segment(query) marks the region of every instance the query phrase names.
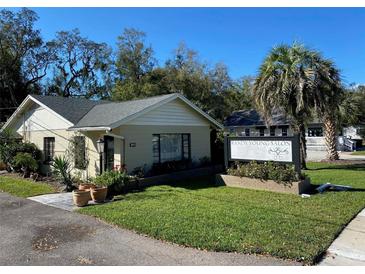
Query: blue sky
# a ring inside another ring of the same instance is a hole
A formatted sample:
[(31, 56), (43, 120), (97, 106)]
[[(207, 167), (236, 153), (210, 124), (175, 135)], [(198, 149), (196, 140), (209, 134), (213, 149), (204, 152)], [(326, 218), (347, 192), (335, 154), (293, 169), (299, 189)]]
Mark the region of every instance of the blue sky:
[(171, 56), (173, 49), (183, 40), (189, 47), (199, 52), (201, 59), (211, 64), (222, 61), (227, 64), (231, 76), (235, 78), (246, 75), (255, 75), (261, 62), (271, 47), (281, 43), (290, 43), (295, 40), (303, 43), (322, 52), (327, 57), (333, 59), (342, 72), (345, 83), (365, 83), (365, 9), (357, 8), (132, 8), (33, 8), (40, 17), (36, 27), (40, 28), (45, 39), (53, 39), (55, 31), (79, 28), (82, 34), (96, 41), (105, 42), (114, 47), (117, 37), (125, 27), (132, 27), (142, 30), (147, 33), (147, 42), (153, 46), (156, 57), (162, 65), (166, 59)]

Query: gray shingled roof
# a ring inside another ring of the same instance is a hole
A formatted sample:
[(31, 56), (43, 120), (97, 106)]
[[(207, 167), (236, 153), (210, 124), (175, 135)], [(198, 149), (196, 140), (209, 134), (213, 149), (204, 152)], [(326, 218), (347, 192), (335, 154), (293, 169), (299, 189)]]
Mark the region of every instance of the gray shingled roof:
[(103, 100), (95, 101), (89, 99), (69, 97), (65, 98), (66, 97), (53, 96), (31, 95), (31, 96), (45, 105), (69, 121), (75, 124), (95, 106), (105, 104), (110, 104), (111, 102)]
[[(232, 114), (225, 119), (224, 124), (225, 127), (240, 126), (266, 126), (266, 124), (264, 118), (254, 109), (251, 109), (247, 110), (242, 110), (233, 112)], [(285, 117), (284, 115), (279, 112), (275, 112), (272, 117), (271, 125), (288, 125), (290, 124), (290, 120)]]
[(171, 97), (175, 97), (177, 94), (168, 94), (164, 95), (129, 101), (119, 102), (111, 102), (107, 104), (100, 104), (95, 106), (76, 124), (72, 128), (92, 127), (105, 126), (110, 126), (115, 123), (119, 121), (137, 113), (147, 108), (165, 100)]

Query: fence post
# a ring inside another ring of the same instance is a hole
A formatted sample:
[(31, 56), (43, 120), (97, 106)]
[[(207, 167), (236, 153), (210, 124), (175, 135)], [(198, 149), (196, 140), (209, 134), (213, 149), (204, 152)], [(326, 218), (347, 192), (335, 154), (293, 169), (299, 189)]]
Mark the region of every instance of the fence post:
[(229, 168), (228, 167), (228, 136), (226, 135), (224, 135), (224, 161), (225, 169)]
[(295, 170), (300, 177), (301, 171), (301, 165), (300, 148), (300, 139), (299, 134), (294, 134), (293, 136), (293, 140), (292, 145), (293, 143), (292, 152), (292, 158), (295, 168)]

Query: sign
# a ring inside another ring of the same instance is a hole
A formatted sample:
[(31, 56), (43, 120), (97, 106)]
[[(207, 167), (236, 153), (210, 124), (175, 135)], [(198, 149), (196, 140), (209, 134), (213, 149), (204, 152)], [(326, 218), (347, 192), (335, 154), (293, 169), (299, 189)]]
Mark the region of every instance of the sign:
[(293, 163), (297, 172), (300, 173), (301, 164), (300, 163), (300, 154), (299, 135), (295, 134), (294, 136), (271, 137), (235, 137), (225, 136), (224, 155), (225, 153), (225, 165), (227, 169), (229, 166), (229, 162), (239, 161), (243, 162), (256, 161), (260, 162), (271, 161), (288, 164)]
[(292, 142), (288, 140), (250, 140), (230, 140), (230, 159), (235, 160), (253, 160), (270, 161), (293, 162), (292, 157)]

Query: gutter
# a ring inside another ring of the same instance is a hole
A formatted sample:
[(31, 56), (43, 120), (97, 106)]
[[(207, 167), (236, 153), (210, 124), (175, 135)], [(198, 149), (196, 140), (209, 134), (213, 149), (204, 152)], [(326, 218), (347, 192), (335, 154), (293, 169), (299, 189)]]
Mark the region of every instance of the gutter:
[(76, 128), (70, 127), (72, 128), (68, 128), (67, 131), (105, 131), (103, 130), (107, 131), (111, 131), (111, 128), (109, 127), (82, 127)]

